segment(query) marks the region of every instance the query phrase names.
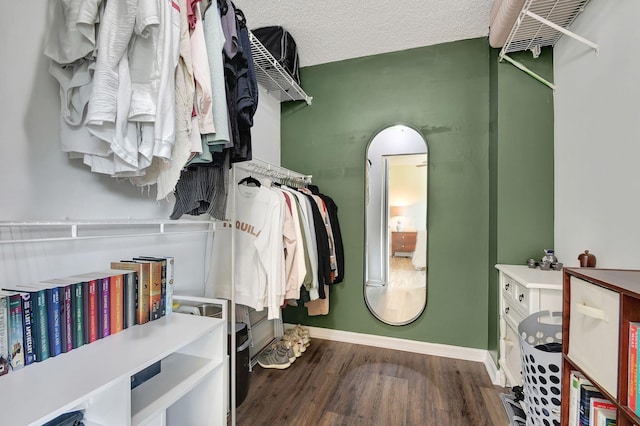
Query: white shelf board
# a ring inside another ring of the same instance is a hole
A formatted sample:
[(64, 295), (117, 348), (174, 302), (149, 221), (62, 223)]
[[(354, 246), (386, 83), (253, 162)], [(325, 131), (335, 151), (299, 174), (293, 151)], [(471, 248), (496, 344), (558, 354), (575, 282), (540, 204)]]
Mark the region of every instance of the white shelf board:
[(132, 416), (132, 425), (139, 425), (158, 412), (163, 411), (192, 389), (211, 372), (216, 368), (222, 368), (224, 362), (216, 362), (210, 359), (177, 353), (175, 353), (162, 360), (160, 373), (141, 385), (132, 390), (131, 412)]
[(41, 424), (53, 419), (61, 414), (80, 407), (95, 396), (98, 400), (100, 394), (112, 386), (121, 385), (123, 380), (130, 384), (130, 376), (153, 363), (166, 357), (220, 327), (225, 325), (223, 320), (189, 315), (173, 314), (142, 325), (138, 325), (42, 362), (32, 364), (21, 369), (0, 377), (0, 412), (2, 416), (0, 423), (10, 425), (22, 425)]

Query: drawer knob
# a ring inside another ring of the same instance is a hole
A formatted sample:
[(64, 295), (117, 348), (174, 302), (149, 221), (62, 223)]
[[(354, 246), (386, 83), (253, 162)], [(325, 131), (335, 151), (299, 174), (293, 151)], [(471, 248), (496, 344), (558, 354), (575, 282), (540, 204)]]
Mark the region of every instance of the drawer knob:
[(504, 310), (506, 315), (507, 313), (508, 315), (510, 308), (508, 306), (507, 307), (506, 306)]
[(504, 287), (505, 290), (508, 290), (510, 286), (510, 283), (506, 283)]
[(524, 299), (524, 294), (520, 294), (518, 298), (519, 302), (522, 302)]

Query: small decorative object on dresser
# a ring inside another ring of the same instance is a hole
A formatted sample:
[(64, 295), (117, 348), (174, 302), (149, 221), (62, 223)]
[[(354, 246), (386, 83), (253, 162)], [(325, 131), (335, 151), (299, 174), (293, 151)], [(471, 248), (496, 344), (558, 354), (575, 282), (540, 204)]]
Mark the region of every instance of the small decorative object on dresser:
[(595, 267), (596, 263), (596, 256), (589, 252), (589, 250), (585, 250), (584, 252), (577, 256), (581, 267)]
[(555, 311), (562, 311), (562, 271), (533, 269), (525, 265), (509, 265), (499, 264), (495, 266), (499, 271), (499, 308), (500, 340), (499, 369), (497, 373), (498, 380), (502, 386), (522, 386), (522, 367), (519, 343), (518, 324), (531, 314), (544, 310)]

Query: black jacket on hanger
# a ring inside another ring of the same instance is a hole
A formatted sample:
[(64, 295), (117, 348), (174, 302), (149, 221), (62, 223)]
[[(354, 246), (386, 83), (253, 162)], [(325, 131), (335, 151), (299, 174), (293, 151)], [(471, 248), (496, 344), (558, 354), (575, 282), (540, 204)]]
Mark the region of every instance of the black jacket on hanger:
[(323, 286), (331, 284), (331, 272), (330, 253), (328, 236), (326, 228), (317, 204), (311, 195), (302, 193), (309, 199), (311, 205), (314, 223), (314, 227), (316, 235), (316, 241), (315, 241), (318, 253), (318, 271), (317, 271), (319, 286), (319, 295), (320, 299), (325, 299), (326, 295)]

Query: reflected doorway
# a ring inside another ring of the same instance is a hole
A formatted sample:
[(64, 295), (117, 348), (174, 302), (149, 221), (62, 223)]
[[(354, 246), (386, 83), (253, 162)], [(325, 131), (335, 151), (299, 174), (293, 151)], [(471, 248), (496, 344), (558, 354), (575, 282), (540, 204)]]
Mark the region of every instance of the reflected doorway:
[(407, 126), (392, 126), (377, 134), (372, 141), (367, 151), (368, 156), (366, 226), (366, 264), (365, 298), (370, 311), (383, 322), (394, 325), (403, 325), (415, 320), (426, 306), (427, 284), (427, 171), (428, 158), (426, 143), (420, 134)]

